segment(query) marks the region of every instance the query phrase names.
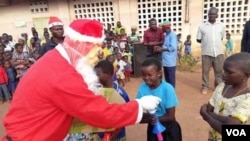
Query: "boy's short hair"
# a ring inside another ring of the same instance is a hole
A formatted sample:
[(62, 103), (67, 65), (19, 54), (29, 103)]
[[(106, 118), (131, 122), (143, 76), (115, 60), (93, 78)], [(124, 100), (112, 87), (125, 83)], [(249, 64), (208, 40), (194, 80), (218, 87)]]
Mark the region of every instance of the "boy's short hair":
[(156, 19), (152, 18), (149, 20), (149, 24), (151, 21), (158, 21)]
[(94, 69), (100, 68), (103, 72), (103, 73), (108, 74), (110, 74), (112, 76), (114, 73), (114, 69), (113, 65), (110, 61), (106, 60), (101, 60), (103, 61), (99, 61), (95, 66)]
[(106, 44), (108, 42), (112, 42), (112, 39), (108, 38), (110, 39), (106, 39)]
[(232, 35), (228, 32), (227, 31), (226, 35), (230, 36)]
[(21, 44), (17, 43), (15, 45), (15, 49), (20, 46), (23, 46)]
[(147, 67), (152, 65), (156, 66), (158, 71), (160, 71), (162, 68), (161, 62), (158, 60), (154, 58), (151, 57), (147, 59), (142, 63), (141, 67), (142, 66), (143, 67)]
[(241, 53), (237, 53), (232, 55), (227, 58), (226, 58), (225, 62), (236, 62), (236, 63), (241, 65), (241, 68), (244, 73), (249, 73), (250, 71), (250, 54), (246, 52), (239, 52)]
[(105, 57), (107, 58), (104, 59), (109, 60), (110, 57), (114, 56), (114, 54), (111, 54)]
[(2, 33), (2, 36), (6, 35), (7, 36), (9, 35), (6, 33)]

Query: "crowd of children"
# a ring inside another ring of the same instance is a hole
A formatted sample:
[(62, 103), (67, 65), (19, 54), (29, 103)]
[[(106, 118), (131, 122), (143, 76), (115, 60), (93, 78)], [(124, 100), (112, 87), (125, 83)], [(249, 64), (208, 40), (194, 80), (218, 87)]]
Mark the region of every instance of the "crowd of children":
[[(1, 72), (0, 79), (1, 82), (0, 86), (0, 100), (2, 104), (5, 101), (11, 101), (13, 95), (19, 81), (27, 71), (32, 64), (39, 58), (39, 54), (42, 41), (42, 40), (38, 38), (38, 34), (34, 27), (32, 30), (33, 37), (29, 39), (28, 38), (28, 34), (24, 33), (22, 33), (20, 38), (18, 38), (17, 42), (14, 42), (12, 36), (7, 34), (8, 33), (3, 33), (1, 37), (0, 38), (0, 68)], [(47, 33), (48, 35), (48, 31), (44, 33), (46, 34)]]
[(114, 73), (113, 80), (119, 82), (117, 83), (123, 87), (124, 87), (126, 82), (129, 82), (130, 80), (131, 73), (133, 72), (132, 66), (133, 60), (133, 49), (132, 44), (140, 41), (138, 34), (136, 32), (136, 28), (134, 25), (131, 29), (131, 33), (129, 36), (126, 32), (125, 28), (120, 28), (120, 34), (116, 33), (114, 33), (110, 30), (106, 30), (105, 32), (106, 38), (102, 45), (102, 49), (98, 54), (99, 61), (107, 59), (107, 57), (108, 57), (113, 59)]
[[(124, 99), (127, 103), (129, 101), (129, 97), (123, 88), (126, 83), (130, 81), (130, 77), (133, 70), (133, 44), (141, 41), (140, 40), (139, 35), (136, 33), (137, 29), (134, 25), (131, 29), (131, 34), (127, 34), (125, 28), (121, 27), (116, 29), (115, 33), (110, 29), (112, 25), (108, 24), (108, 28), (105, 32), (105, 41), (104, 41), (101, 49), (98, 54), (99, 61), (96, 65), (95, 68), (101, 84), (106, 88), (114, 88)], [(42, 41), (38, 36), (38, 34), (35, 28), (32, 28), (32, 38), (28, 38), (27, 34), (23, 33), (16, 43), (13, 41), (12, 36), (5, 33), (1, 35), (0, 42), (0, 102), (11, 101), (13, 95), (19, 80), (22, 78), (29, 68), (40, 56), (41, 45), (45, 43), (49, 40), (49, 34), (46, 28), (44, 30), (44, 38)], [(167, 131), (162, 132), (165, 140), (171, 137), (171, 140), (181, 140), (181, 130), (179, 125), (175, 118), (175, 113), (174, 115), (175, 108), (179, 103), (178, 99), (172, 86), (158, 77), (160, 76), (162, 67), (160, 62), (152, 58), (149, 58), (142, 63), (142, 77), (144, 81), (139, 87), (136, 99), (149, 94), (160, 96), (162, 100), (155, 114), (163, 125), (163, 126), (167, 127)], [(177, 34), (178, 40), (177, 57), (180, 59), (183, 55), (183, 45), (184, 47), (184, 55), (192, 55), (192, 48), (191, 35), (187, 35), (186, 39), (183, 43), (181, 40), (181, 34)], [(226, 57), (230, 56), (233, 52), (233, 43), (229, 33), (225, 34), (227, 39), (226, 46)], [(148, 123), (147, 140), (156, 140), (156, 136), (151, 131), (153, 127), (151, 123), (155, 121), (145, 121)], [(209, 105), (204, 105), (201, 109), (201, 114), (204, 119), (209, 116), (205, 108), (211, 108), (215, 103), (213, 99), (211, 99)], [(126, 138), (125, 133), (125, 129), (123, 126), (115, 136), (119, 140)], [(233, 87), (223, 84), (220, 88), (215, 89), (224, 93), (226, 98), (227, 90), (224, 90), (226, 86), (233, 90)], [(234, 56), (226, 60), (226, 63), (230, 62), (234, 58), (238, 59)], [(248, 86), (243, 86), (247, 88), (243, 91), (246, 93), (250, 92)], [(218, 132), (222, 129), (216, 127), (212, 127)], [(245, 95), (242, 91), (239, 95)], [(247, 75), (244, 81), (248, 79)], [(100, 133), (99, 137), (103, 137)], [(239, 55), (238, 58), (243, 58)], [(146, 77), (151, 75), (151, 78)]]
[(187, 35), (186, 39), (184, 43), (181, 41), (181, 34), (177, 34), (178, 42), (177, 53), (177, 57), (180, 59), (183, 55), (182, 51), (183, 53), (183, 44), (184, 46), (184, 55), (191, 55), (191, 44), (192, 46), (191, 39), (191, 35)]

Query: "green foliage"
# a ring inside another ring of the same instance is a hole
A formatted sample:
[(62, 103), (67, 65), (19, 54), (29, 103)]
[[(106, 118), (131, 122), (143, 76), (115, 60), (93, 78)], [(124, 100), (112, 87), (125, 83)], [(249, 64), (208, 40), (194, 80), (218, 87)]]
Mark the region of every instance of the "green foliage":
[(193, 70), (191, 69), (197, 64), (199, 60), (196, 58), (195, 58), (191, 55), (185, 55), (183, 56), (182, 56), (180, 60), (180, 64), (181, 68), (189, 70)]

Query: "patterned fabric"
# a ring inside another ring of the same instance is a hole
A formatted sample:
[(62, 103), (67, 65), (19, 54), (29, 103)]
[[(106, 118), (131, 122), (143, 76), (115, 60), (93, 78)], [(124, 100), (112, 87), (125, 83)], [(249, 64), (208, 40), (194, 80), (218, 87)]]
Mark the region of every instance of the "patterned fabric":
[[(218, 85), (213, 94), (213, 95), (209, 101), (209, 102), (214, 108), (214, 113), (224, 116), (231, 116), (238, 119), (239, 120), (244, 124), (247, 122), (248, 122), (250, 115), (250, 93), (245, 94), (230, 98), (224, 98), (222, 94), (225, 85), (224, 83), (220, 83), (222, 84)], [(221, 141), (221, 134), (214, 130), (215, 129), (210, 129), (209, 134), (209, 141)]]
[[(65, 141), (67, 141), (71, 139), (74, 141), (101, 141), (101, 135), (99, 138), (98, 134), (94, 134), (96, 133), (103, 132), (114, 131), (114, 129), (105, 129), (94, 127), (91, 126), (86, 124), (75, 118), (74, 118), (72, 122), (72, 127), (71, 125), (70, 133), (65, 139)], [(107, 100), (111, 103), (121, 103), (128, 102), (129, 100), (127, 93), (120, 87), (114, 83), (114, 89), (112, 88), (100, 88), (99, 93), (104, 96), (105, 96)], [(125, 141), (126, 139), (125, 132), (125, 128), (123, 128), (118, 137), (118, 140), (116, 141)]]
[[(71, 129), (70, 128), (70, 133), (75, 133), (73, 134), (80, 133), (85, 133), (102, 132), (112, 131), (115, 129), (105, 129), (94, 127), (82, 122), (79, 120), (75, 118), (74, 118), (72, 122)], [(98, 94), (105, 96), (107, 100), (111, 103), (125, 103), (125, 101), (115, 89), (111, 88), (100, 88)]]

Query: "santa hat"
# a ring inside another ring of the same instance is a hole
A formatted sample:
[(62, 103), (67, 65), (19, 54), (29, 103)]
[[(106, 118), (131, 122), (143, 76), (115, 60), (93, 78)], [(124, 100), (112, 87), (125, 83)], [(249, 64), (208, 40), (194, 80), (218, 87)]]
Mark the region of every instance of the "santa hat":
[(51, 16), (49, 19), (49, 26), (48, 27), (50, 28), (54, 26), (61, 25), (63, 25), (62, 21), (57, 17)]
[(105, 36), (104, 31), (103, 24), (98, 21), (89, 19), (78, 19), (76, 20), (75, 20), (70, 24), (68, 28), (65, 29), (65, 35), (69, 37), (71, 40), (76, 41), (83, 42), (87, 42), (97, 44), (101, 44), (104, 40)]
[(165, 20), (161, 25), (167, 28), (170, 28), (171, 27), (171, 23), (167, 20)]

